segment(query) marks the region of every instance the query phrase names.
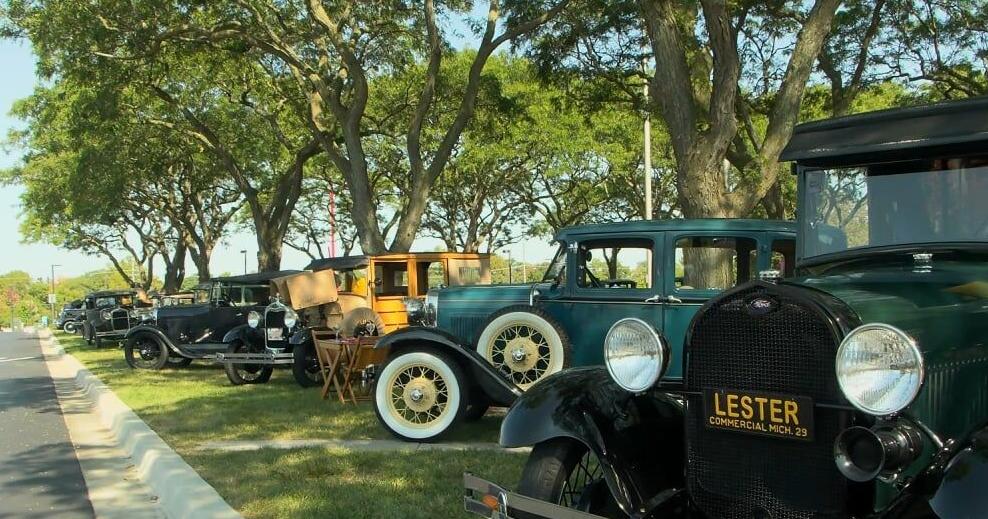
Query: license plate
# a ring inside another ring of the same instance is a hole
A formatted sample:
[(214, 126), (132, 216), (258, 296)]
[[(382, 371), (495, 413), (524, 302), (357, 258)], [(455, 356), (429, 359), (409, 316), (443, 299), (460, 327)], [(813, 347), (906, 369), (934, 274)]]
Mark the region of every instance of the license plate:
[(706, 389), (703, 393), (705, 416), (705, 427), (789, 439), (811, 441), (813, 437), (814, 404), (810, 397), (752, 391), (720, 389)]
[(283, 330), (279, 328), (267, 328), (267, 340), (283, 340)]

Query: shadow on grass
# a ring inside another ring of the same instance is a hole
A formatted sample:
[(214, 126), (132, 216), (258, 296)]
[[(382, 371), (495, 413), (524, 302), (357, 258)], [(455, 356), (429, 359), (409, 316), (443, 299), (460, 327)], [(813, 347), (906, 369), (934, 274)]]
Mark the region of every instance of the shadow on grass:
[[(80, 338), (59, 338), (63, 346), (81, 361), (170, 444), (184, 454), (207, 441), (232, 440), (309, 439), (391, 439), (390, 435), (379, 423), (369, 402), (353, 405), (341, 404), (336, 399), (321, 400), (317, 388), (303, 389), (296, 384), (288, 369), (277, 369), (270, 383), (259, 385), (232, 386), (219, 365), (207, 362), (196, 362), (186, 368), (164, 369), (160, 371), (137, 371), (126, 366), (121, 350), (89, 349)], [(445, 439), (451, 441), (473, 441), (492, 442), (497, 440), (501, 417), (489, 416), (475, 423), (461, 424)]]

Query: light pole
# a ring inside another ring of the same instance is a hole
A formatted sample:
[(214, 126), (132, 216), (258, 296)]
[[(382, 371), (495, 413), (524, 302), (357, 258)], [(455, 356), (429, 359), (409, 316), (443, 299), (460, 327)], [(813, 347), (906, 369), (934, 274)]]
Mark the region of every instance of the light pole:
[(243, 254), (244, 266), (244, 274), (247, 274), (247, 251), (246, 249), (239, 251)]
[(51, 264), (51, 290), (49, 296), (49, 303), (51, 307), (51, 324), (53, 324), (56, 318), (55, 313), (55, 282), (54, 273), (55, 267), (62, 266), (58, 264)]
[(509, 249), (505, 249), (501, 251), (507, 255), (508, 263), (508, 280), (509, 284), (513, 284), (512, 275), (512, 262), (511, 253)]

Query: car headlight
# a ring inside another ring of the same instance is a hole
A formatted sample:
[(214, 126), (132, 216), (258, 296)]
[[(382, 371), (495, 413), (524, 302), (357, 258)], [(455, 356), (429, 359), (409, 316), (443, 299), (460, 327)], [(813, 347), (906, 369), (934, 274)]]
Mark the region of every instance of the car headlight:
[(648, 390), (661, 378), (667, 367), (670, 358), (668, 344), (650, 325), (637, 318), (624, 318), (615, 323), (608, 332), (604, 341), (605, 364), (613, 380), (621, 387), (629, 392), (638, 393)]
[(887, 324), (871, 323), (856, 328), (845, 337), (838, 350), (836, 360), (836, 372), (839, 385), (843, 393), (850, 403), (860, 410), (872, 415), (883, 416), (897, 413), (911, 404), (920, 390), (924, 377), (924, 365), (922, 356), (915, 340), (903, 331)]
[(112, 319), (112, 315), (110, 311), (108, 310), (102, 310), (100, 313), (101, 318), (104, 320), (110, 320)]
[(425, 324), (432, 326), (436, 326), (438, 322), (439, 290), (428, 290), (425, 300)]
[(298, 315), (292, 308), (287, 308), (285, 314), (284, 319), (284, 323), (287, 328), (291, 329), (297, 324), (298, 320)]
[(415, 298), (405, 298), (403, 302), (409, 322), (414, 323), (418, 323), (423, 321), (425, 316), (425, 304), (421, 299)]
[(255, 328), (259, 325), (261, 320), (261, 316), (258, 312), (254, 311), (249, 311), (247, 319), (248, 324), (251, 328)]

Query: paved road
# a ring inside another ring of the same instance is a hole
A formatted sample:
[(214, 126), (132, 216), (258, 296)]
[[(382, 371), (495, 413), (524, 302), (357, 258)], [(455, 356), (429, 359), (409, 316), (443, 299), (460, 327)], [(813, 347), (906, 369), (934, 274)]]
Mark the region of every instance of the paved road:
[(50, 376), (37, 339), (22, 333), (0, 333), (0, 518), (29, 518), (52, 517), (73, 519), (94, 517), (83, 476), (58, 403), (53, 382)]

